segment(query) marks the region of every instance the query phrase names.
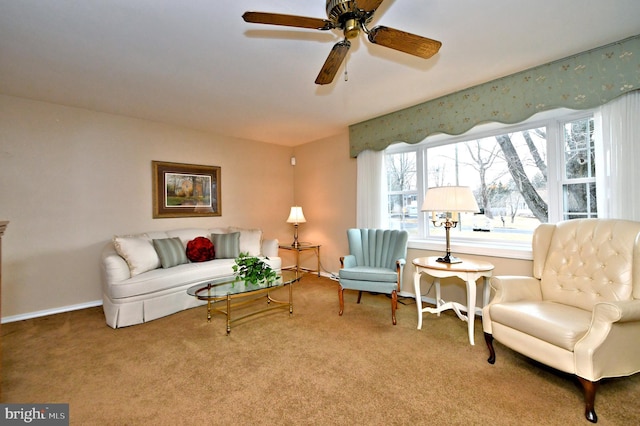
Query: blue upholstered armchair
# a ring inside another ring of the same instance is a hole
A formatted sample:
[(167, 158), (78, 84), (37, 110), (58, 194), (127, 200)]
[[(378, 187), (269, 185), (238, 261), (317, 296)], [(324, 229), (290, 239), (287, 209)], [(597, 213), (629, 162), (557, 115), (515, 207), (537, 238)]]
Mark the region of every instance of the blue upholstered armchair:
[(339, 298), (340, 308), (339, 315), (343, 315), (344, 307), (344, 289), (359, 290), (357, 303), (360, 303), (362, 291), (391, 294), (392, 322), (396, 325), (397, 293), (401, 288), (403, 268), (406, 262), (408, 234), (405, 230), (363, 229), (348, 229), (347, 234), (350, 254), (340, 259), (342, 267), (339, 272)]

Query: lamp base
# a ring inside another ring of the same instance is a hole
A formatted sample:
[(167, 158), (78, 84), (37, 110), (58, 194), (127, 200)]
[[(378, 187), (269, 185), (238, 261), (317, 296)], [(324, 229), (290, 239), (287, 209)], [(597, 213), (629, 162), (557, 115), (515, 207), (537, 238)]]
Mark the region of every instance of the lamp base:
[(452, 264), (464, 262), (460, 259), (456, 257), (450, 255), (450, 253), (447, 253), (446, 255), (435, 260), (438, 262)]
[(294, 225), (294, 239), (292, 244), (290, 245), (296, 249), (299, 248), (298, 235), (298, 225), (296, 222)]

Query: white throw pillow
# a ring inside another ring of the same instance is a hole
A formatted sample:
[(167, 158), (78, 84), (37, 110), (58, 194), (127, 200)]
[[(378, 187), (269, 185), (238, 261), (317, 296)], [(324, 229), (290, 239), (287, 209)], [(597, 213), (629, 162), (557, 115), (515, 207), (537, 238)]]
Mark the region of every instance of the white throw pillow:
[(247, 229), (235, 227), (229, 227), (229, 232), (240, 232), (240, 239), (239, 243), (240, 247), (240, 252), (246, 252), (252, 256), (261, 256), (262, 235), (262, 231), (259, 229)]
[(118, 254), (125, 259), (129, 267), (130, 271), (132, 277), (141, 273), (158, 268), (161, 264), (159, 258), (151, 240), (146, 235), (130, 236), (113, 236), (113, 243)]

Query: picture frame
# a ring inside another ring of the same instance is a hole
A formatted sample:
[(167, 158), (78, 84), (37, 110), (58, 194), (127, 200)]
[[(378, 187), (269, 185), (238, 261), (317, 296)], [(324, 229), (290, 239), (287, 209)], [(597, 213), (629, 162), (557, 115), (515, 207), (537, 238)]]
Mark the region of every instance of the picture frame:
[(153, 218), (202, 217), (221, 216), (221, 168), (217, 166), (200, 165), (157, 161), (152, 161), (153, 195)]

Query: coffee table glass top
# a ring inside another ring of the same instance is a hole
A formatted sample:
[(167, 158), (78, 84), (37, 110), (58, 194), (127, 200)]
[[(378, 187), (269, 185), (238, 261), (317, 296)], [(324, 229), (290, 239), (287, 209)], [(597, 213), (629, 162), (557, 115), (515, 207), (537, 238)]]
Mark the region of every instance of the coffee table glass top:
[(187, 293), (192, 296), (202, 299), (212, 299), (225, 298), (229, 295), (237, 295), (254, 292), (263, 289), (275, 288), (293, 284), (301, 278), (292, 270), (284, 270), (278, 273), (278, 278), (272, 283), (268, 285), (262, 284), (253, 284), (242, 280), (236, 281), (236, 277), (232, 276), (228, 276), (198, 284), (188, 288)]

